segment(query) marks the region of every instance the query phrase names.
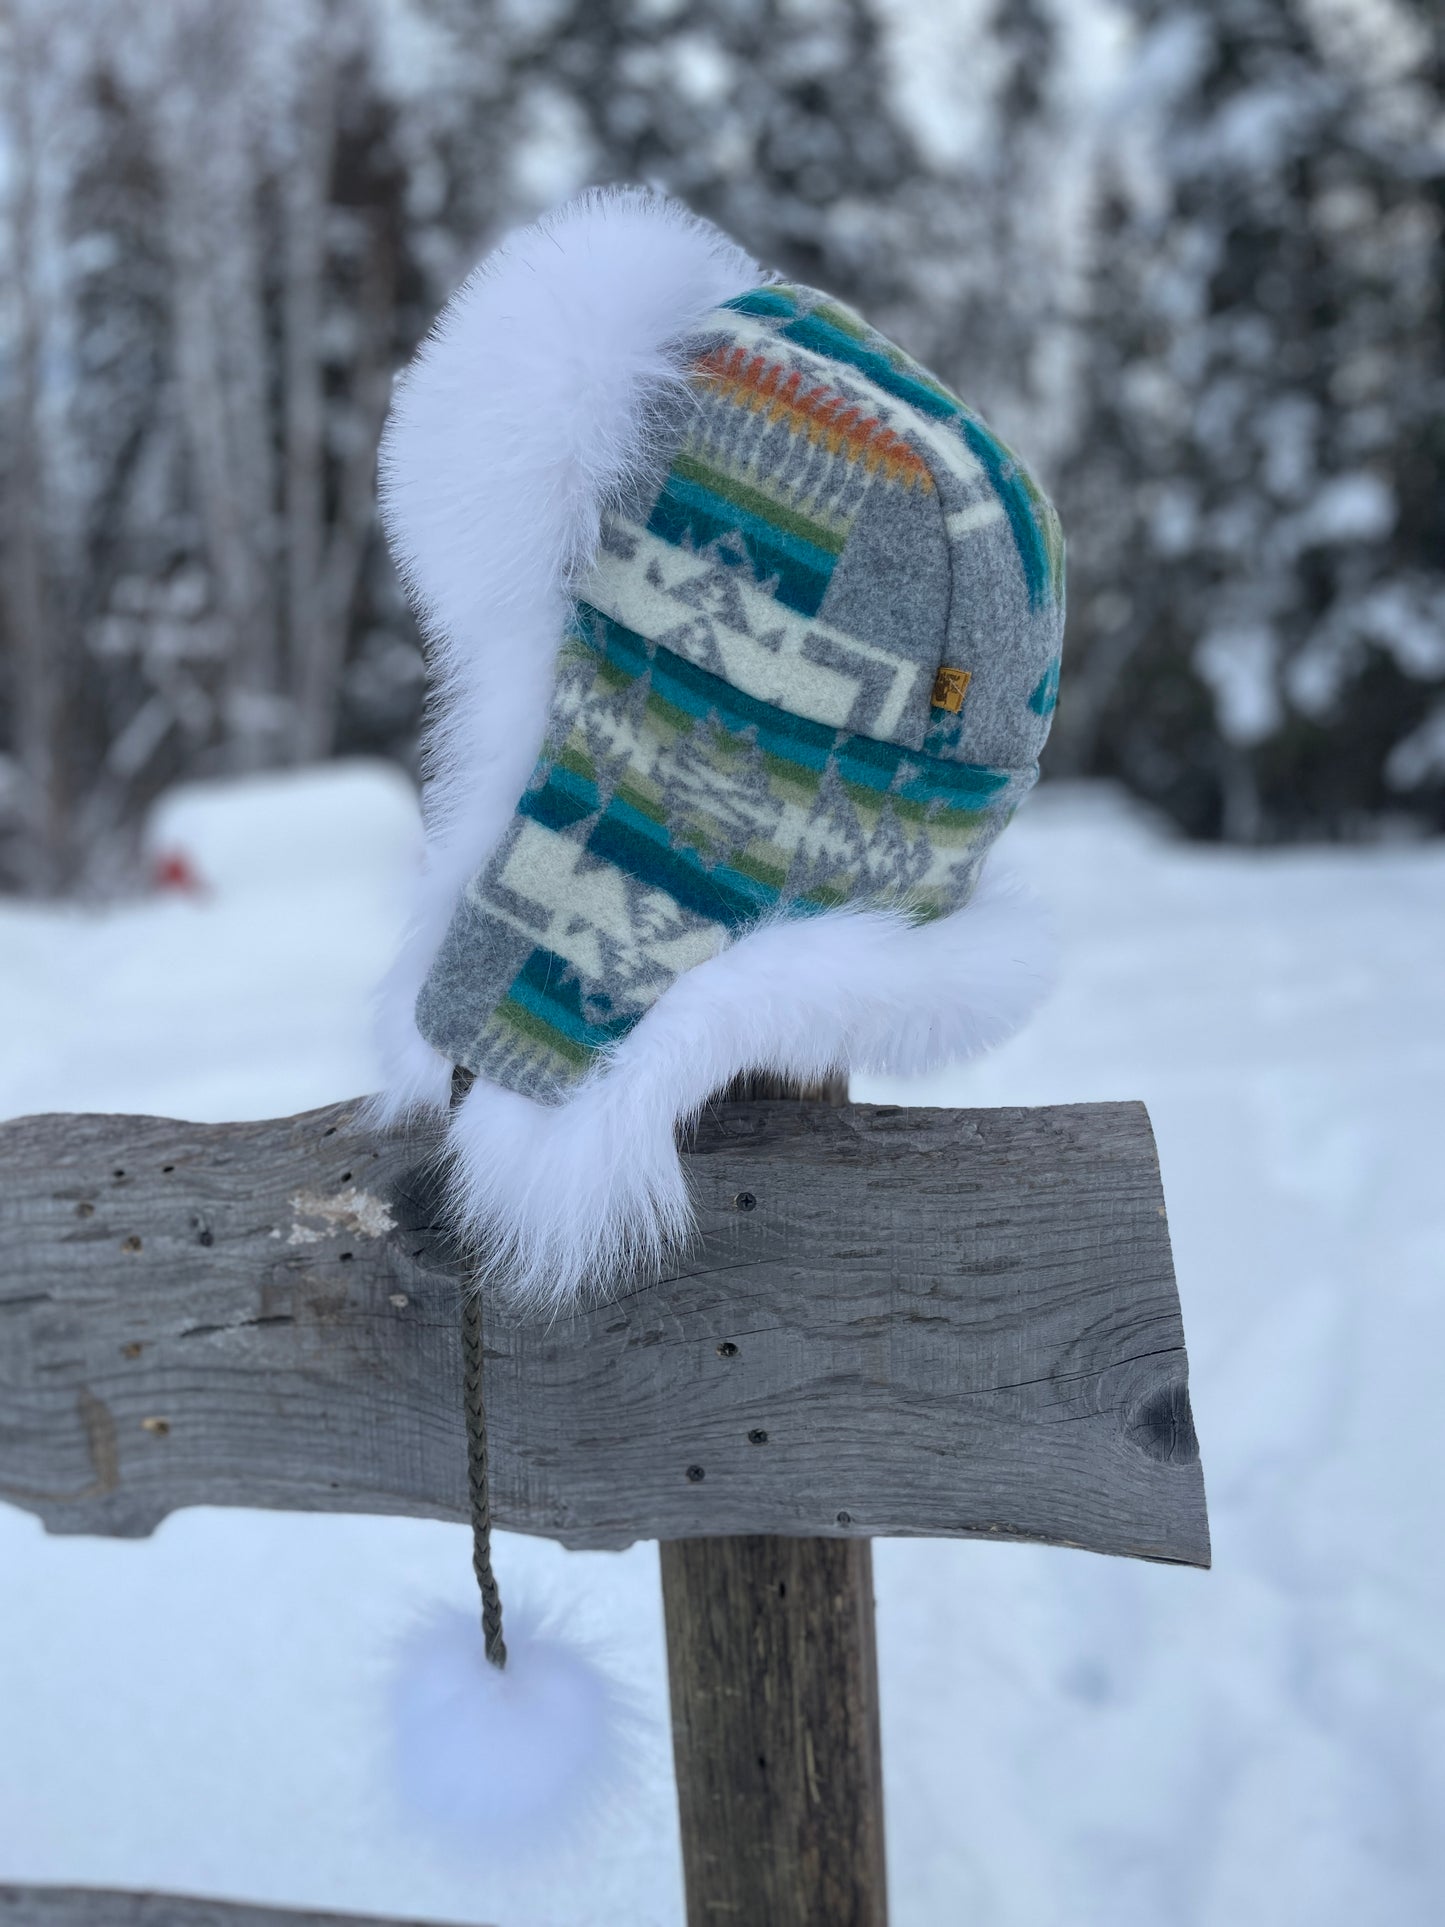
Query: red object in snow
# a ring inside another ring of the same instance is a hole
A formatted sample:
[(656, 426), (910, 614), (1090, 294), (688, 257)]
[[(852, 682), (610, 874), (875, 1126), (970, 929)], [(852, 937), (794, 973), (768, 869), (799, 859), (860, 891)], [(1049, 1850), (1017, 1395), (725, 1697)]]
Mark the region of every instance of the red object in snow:
[(151, 887), (158, 891), (171, 891), (198, 896), (206, 894), (207, 888), (187, 853), (179, 850), (161, 851), (153, 858), (151, 869)]

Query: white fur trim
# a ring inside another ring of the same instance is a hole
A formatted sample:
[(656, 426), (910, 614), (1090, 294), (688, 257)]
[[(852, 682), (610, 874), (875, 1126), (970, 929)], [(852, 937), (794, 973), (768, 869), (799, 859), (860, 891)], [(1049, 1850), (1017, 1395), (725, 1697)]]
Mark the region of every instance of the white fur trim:
[(587, 1288), (603, 1288), (637, 1264), (654, 1268), (685, 1240), (693, 1220), (674, 1130), (741, 1072), (770, 1071), (810, 1083), (839, 1070), (913, 1075), (993, 1046), (1015, 1031), (1044, 997), (1051, 981), (1053, 941), (1048, 917), (1030, 892), (991, 865), (966, 908), (917, 927), (892, 912), (847, 909), (764, 925), (682, 975), (566, 1102), (549, 1106), (478, 1080), (454, 1114), (448, 1135), (453, 1206), (461, 1225), (486, 1253), (491, 1273), (508, 1294), (537, 1309), (561, 1310)]
[(661, 399), (685, 381), (681, 344), (712, 310), (767, 278), (741, 248), (679, 204), (643, 190), (594, 190), (504, 241), (457, 291), (400, 381), (380, 452), (380, 510), (394, 558), (421, 617), (430, 652), (434, 705), (425, 745), (426, 858), (402, 952), (379, 992), (378, 1031), (386, 1086), (372, 1107), (379, 1122), (446, 1103), (450, 1068), (415, 1032), (413, 1007), (461, 891), (509, 824), (539, 752), (569, 603), (569, 584), (593, 559), (602, 508), (645, 467)]

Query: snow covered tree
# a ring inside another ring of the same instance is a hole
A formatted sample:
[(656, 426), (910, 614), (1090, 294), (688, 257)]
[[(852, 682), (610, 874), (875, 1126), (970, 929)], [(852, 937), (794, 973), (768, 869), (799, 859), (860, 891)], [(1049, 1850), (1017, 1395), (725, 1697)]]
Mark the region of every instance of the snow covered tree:
[[(12, 673), (0, 721), (14, 746), (0, 803), (0, 875), (40, 891), (123, 882), (139, 819), (158, 790), (179, 775), (328, 754), (345, 731), (347, 671), (371, 575), (382, 574), (373, 516), (374, 455), (393, 370), (409, 351), (438, 291), (406, 253), (408, 172), (397, 150), (395, 107), (378, 82), (373, 18), (359, 0), (316, 0), (240, 13), (221, 0), (181, 0), (160, 14), (127, 0), (18, 0), (9, 22), (4, 109), (13, 154), (6, 227), (12, 356), (0, 360), (0, 403), (8, 415), (0, 493), (5, 508), (0, 613)], [(414, 640), (398, 643), (409, 671), (388, 676), (388, 749), (415, 729), (419, 669)], [(407, 626), (392, 589), (392, 623)]]
[[(1442, 575), (1445, 337), (1440, 276), (1445, 21), (1429, 0), (965, 0), (936, 11), (893, 0), (274, 0), (7, 0), (0, 18), (0, 873), (0, 886), (45, 890), (120, 883), (150, 799), (176, 777), (361, 751), (412, 758), (423, 683), (418, 636), (375, 529), (372, 464), (391, 379), (468, 266), (506, 230), (589, 181), (648, 180), (680, 194), (771, 263), (850, 299), (981, 407), (1053, 487), (1071, 535), (1070, 659), (1049, 767), (1119, 776), (1197, 834), (1255, 838), (1445, 821), (1445, 579)], [(1100, 88), (1124, 60), (1127, 78), (1099, 115)]]
[(1439, 267), (1445, 160), (1439, 137), (1442, 29), (1438, 9), (1397, 0), (1227, 0), (1188, 9), (1139, 0), (1144, 31), (1132, 86), (1124, 99), (1095, 264), (1089, 359), (1090, 412), (1063, 491), (1073, 556), (1070, 677), (1055, 766), (1117, 774), (1195, 833), (1249, 840), (1313, 833), (1354, 834), (1407, 811), (1421, 824), (1445, 824), (1445, 352)]

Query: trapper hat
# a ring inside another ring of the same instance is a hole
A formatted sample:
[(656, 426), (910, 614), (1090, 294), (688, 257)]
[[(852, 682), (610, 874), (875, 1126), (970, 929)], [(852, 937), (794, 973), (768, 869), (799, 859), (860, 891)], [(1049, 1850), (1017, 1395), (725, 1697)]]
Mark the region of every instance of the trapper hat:
[(423, 618), (436, 682), (424, 813), (428, 851), (413, 931), (383, 993), (384, 1115), (448, 1104), (455, 1067), (474, 1075), (449, 1127), (458, 1213), (514, 1288), (555, 1303), (686, 1234), (688, 1213), (675, 1127), (741, 1072), (917, 1071), (999, 1040), (1027, 1014), (1043, 988), (1036, 911), (1017, 891), (982, 875), (989, 849), (1034, 781), (1056, 696), (1064, 613), (1063, 543), (1054, 511), (1022, 463), (963, 401), (840, 302), (766, 275), (724, 236), (664, 197), (596, 191), (504, 243), (459, 290), (400, 382), (382, 450), (382, 504), (390, 544)]

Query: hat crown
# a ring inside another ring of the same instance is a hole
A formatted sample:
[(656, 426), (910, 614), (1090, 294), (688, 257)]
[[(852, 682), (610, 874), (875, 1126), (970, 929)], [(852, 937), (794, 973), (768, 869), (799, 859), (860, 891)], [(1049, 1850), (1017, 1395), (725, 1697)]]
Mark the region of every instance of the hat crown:
[(811, 288), (775, 283), (736, 298), (714, 313), (690, 343), (691, 401), (664, 442), (665, 473), (605, 517), (597, 561), (578, 586), (579, 601), (762, 701), (818, 723), (934, 755), (1023, 773), (1037, 764), (1053, 706), (1063, 622), (1063, 544), (1055, 511), (1024, 465), (967, 404), (848, 308)]

